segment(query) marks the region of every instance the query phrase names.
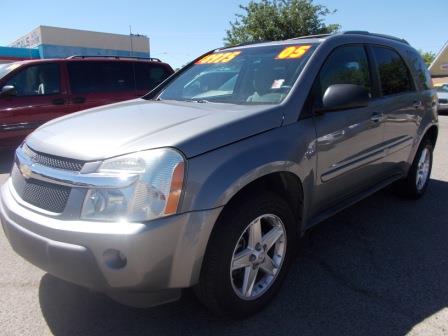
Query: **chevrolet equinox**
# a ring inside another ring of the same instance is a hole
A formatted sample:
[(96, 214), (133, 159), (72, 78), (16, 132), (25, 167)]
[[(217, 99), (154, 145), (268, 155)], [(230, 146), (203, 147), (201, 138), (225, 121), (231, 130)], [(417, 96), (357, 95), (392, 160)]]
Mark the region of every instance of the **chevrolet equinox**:
[(35, 265), (59, 278), (102, 292), (119, 302), (134, 306), (150, 306), (179, 299), (182, 289), (192, 287), (201, 301), (214, 312), (239, 317), (250, 315), (264, 307), (279, 290), (304, 232), (326, 218), (392, 183), (402, 195), (416, 199), (424, 194), (430, 180), (433, 152), (437, 137), (437, 97), (427, 70), (419, 54), (405, 40), (366, 32), (356, 31), (217, 49), (201, 56), (166, 80), (143, 98), (90, 109), (48, 122), (31, 134), (16, 151), (11, 177), (1, 189), (0, 215), (6, 236), (16, 252)]

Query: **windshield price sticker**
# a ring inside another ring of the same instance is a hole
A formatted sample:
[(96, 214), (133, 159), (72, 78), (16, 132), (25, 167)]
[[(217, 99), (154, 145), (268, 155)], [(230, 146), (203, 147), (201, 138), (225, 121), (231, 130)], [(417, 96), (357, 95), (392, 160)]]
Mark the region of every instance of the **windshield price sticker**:
[(284, 49), (277, 55), (276, 59), (297, 59), (302, 57), (311, 47), (311, 45), (303, 45), (299, 46), (293, 46), (287, 47)]
[(236, 51), (236, 52), (216, 53), (208, 55), (196, 62), (196, 64), (210, 64), (227, 63), (231, 61), (241, 53), (241, 51)]

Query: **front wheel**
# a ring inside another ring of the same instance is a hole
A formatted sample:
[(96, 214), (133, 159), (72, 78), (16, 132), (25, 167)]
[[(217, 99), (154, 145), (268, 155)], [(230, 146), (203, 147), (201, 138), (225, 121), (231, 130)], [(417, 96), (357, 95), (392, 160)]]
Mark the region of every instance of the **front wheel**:
[(235, 317), (243, 317), (254, 313), (263, 308), (273, 297), (279, 289), (281, 283), (285, 276), (296, 247), (296, 225), (293, 214), (287, 203), (282, 198), (270, 193), (259, 195), (251, 195), (240, 200), (224, 210), (225, 212), (218, 222), (209, 243), (199, 283), (195, 289), (198, 298), (208, 307), (218, 314), (231, 315)]

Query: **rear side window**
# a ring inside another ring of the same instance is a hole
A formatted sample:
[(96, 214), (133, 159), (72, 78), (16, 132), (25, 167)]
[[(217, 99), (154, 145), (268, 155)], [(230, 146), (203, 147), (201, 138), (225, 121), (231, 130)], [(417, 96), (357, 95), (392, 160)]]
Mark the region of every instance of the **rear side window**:
[(391, 95), (409, 92), (414, 90), (412, 82), (412, 78), (409, 70), (400, 55), (394, 50), (387, 48), (374, 46), (373, 51), (377, 62), (383, 96)]
[(22, 70), (7, 81), (6, 85), (11, 85), (16, 88), (18, 96), (36, 96), (56, 94), (60, 93), (60, 72), (59, 64), (52, 63), (39, 64), (41, 65), (30, 66)]
[(364, 47), (360, 45), (355, 45), (351, 46), (345, 46), (337, 48), (328, 58), (322, 68), (317, 78), (317, 81), (313, 90), (316, 102), (318, 104), (322, 102), (322, 97), (329, 86), (336, 84), (351, 84), (363, 86), (368, 92), (372, 93), (372, 88), (368, 60)]
[(140, 62), (134, 64), (136, 83), (136, 90), (143, 90), (148, 91), (152, 89), (158, 85), (162, 82), (171, 74), (168, 69), (163, 66), (149, 63)]
[(73, 93), (86, 93), (109, 92), (132, 91), (135, 89), (133, 74), (133, 66), (132, 62), (87, 62), (68, 62), (68, 69), (71, 89)]

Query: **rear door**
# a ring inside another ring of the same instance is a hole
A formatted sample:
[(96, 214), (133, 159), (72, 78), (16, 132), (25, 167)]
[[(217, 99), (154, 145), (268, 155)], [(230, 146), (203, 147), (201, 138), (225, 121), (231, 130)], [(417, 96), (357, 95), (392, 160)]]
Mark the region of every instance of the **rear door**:
[(404, 60), (397, 51), (389, 47), (373, 45), (371, 47), (375, 60), (377, 72), (379, 77), (381, 90), (380, 94), (384, 123), (384, 134), (386, 147), (385, 154), (386, 154), (385, 163), (393, 169), (399, 169), (398, 163), (403, 162), (408, 160), (415, 135), (416, 136), (419, 123), (424, 113), (424, 103), (422, 95), (417, 89), (409, 68)]
[(128, 61), (113, 61), (81, 60), (79, 61), (71, 61), (67, 62), (67, 69), (69, 80), (71, 109), (77, 111), (103, 105), (136, 98), (133, 63)]
[(319, 114), (315, 114), (314, 118), (317, 136), (316, 142), (317, 160), (316, 192), (314, 198), (314, 211), (317, 212), (335, 206), (345, 198), (351, 196), (376, 183), (380, 180), (382, 174), (380, 162), (383, 156), (382, 144), (383, 140), (383, 128), (382, 121), (378, 114), (378, 107), (375, 99), (375, 94), (367, 52), (363, 45), (358, 44), (339, 47), (332, 52), (322, 67), (313, 87), (311, 95), (314, 106), (321, 106), (323, 96), (327, 88), (334, 84), (353, 84), (362, 86), (369, 91), (372, 98), (368, 107), (341, 110)]
[(161, 83), (173, 73), (172, 69), (171, 69), (164, 65), (150, 62), (139, 61), (134, 63), (134, 67), (136, 84), (136, 96), (140, 97), (147, 93)]
[(24, 138), (29, 133), (34, 129), (44, 123), (50, 120), (63, 115), (69, 112), (67, 94), (62, 75), (61, 63), (45, 63), (30, 65), (23, 68), (14, 73), (5, 81), (4, 85), (11, 85), (15, 87), (17, 91), (17, 96), (0, 97), (0, 139), (1, 147), (13, 147), (18, 145)]

